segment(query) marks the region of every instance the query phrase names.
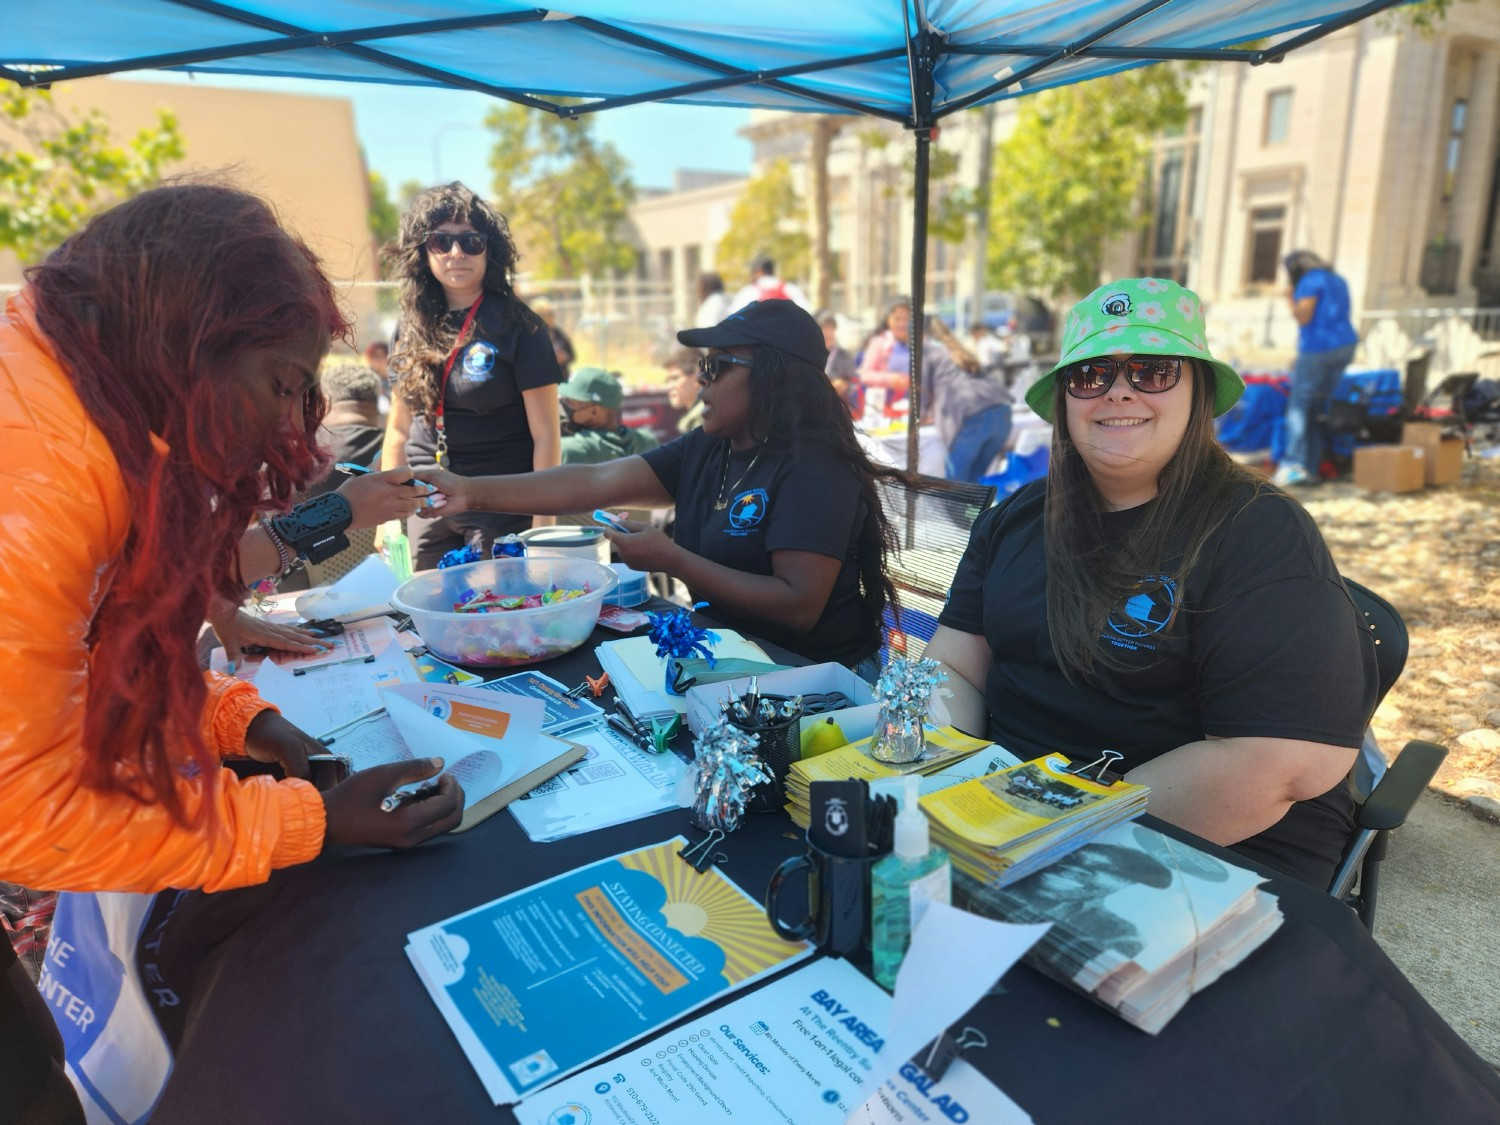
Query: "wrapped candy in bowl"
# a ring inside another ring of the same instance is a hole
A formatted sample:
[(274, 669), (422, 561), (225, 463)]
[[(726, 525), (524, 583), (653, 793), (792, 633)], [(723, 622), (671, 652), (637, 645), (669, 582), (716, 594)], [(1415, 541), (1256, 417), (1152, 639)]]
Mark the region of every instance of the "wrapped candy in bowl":
[(508, 666), (532, 663), (563, 655), (585, 642), (595, 626), (604, 597), (616, 584), (619, 576), (609, 567), (580, 558), (527, 557), (490, 559), (419, 573), (396, 590), (390, 602), (398, 611), (410, 614), (417, 632), (435, 656), (459, 665)]

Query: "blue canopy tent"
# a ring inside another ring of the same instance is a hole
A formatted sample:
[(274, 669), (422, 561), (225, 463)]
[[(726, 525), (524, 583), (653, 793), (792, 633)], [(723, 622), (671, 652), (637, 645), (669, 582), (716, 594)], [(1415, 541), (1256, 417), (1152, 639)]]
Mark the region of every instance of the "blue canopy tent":
[[(566, 12), (499, 0), (242, 0), (9, 0), (0, 41), (0, 75), (26, 87), (145, 68), (455, 87), (570, 117), (648, 101), (861, 114), (902, 123), (915, 137), (914, 241), (911, 268), (913, 311), (924, 307), (930, 142), (937, 121), (972, 106), (1166, 60), (1240, 61), (1257, 66), (1404, 0), (1047, 0), (722, 0), (570, 0)], [(917, 464), (922, 322), (913, 315), (908, 464)], [(585, 99), (579, 104), (558, 105), (557, 97)]]

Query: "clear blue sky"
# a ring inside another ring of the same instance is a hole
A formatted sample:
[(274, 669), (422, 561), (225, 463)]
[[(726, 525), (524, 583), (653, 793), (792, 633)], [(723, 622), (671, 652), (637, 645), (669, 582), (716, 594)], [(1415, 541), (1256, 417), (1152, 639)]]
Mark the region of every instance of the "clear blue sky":
[[(490, 107), (499, 103), (478, 94), (432, 88), (235, 76), (187, 76), (173, 72), (150, 71), (121, 77), (163, 82), (183, 82), (265, 89), (347, 98), (354, 102), (356, 125), (370, 168), (381, 173), (392, 188), (411, 178), (426, 184), (457, 179), (487, 193), (490, 180), (487, 163), (491, 139), (480, 123)], [(669, 187), (675, 168), (749, 173), (752, 146), (736, 133), (748, 120), (748, 110), (672, 105), (642, 105), (603, 112), (596, 116), (596, 135), (613, 143), (629, 162), (638, 187)]]

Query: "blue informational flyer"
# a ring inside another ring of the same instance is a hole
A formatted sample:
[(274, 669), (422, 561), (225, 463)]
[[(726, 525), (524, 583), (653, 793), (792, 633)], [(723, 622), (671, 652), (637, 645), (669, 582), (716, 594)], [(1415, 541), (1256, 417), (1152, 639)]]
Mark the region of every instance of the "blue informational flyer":
[(713, 868), (699, 874), (676, 854), (687, 842), (680, 838), (597, 862), (409, 934), (407, 953), (495, 1104), (508, 1104), (715, 1000), (810, 955), (810, 945), (784, 942), (769, 928), (762, 906)]
[(524, 672), (510, 675), (482, 684), (483, 688), (541, 700), (546, 708), (546, 715), (543, 721), (543, 733), (560, 736), (600, 720), (605, 713), (601, 708), (586, 698), (571, 698), (567, 686), (552, 678), (536, 672)]

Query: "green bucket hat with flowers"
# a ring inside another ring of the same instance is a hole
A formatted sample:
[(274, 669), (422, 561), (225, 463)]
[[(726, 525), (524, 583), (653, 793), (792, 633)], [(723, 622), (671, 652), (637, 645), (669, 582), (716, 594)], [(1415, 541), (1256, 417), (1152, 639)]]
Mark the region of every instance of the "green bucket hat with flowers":
[(1214, 358), (1208, 351), (1201, 303), (1197, 295), (1172, 280), (1154, 278), (1125, 279), (1103, 285), (1073, 307), (1062, 330), (1060, 362), (1028, 388), (1024, 400), (1040, 416), (1052, 423), (1057, 372), (1077, 361), (1109, 356), (1156, 355), (1192, 357), (1213, 370), (1215, 376), (1214, 417), (1220, 416), (1230, 409), (1244, 392), (1244, 381), (1229, 365)]

